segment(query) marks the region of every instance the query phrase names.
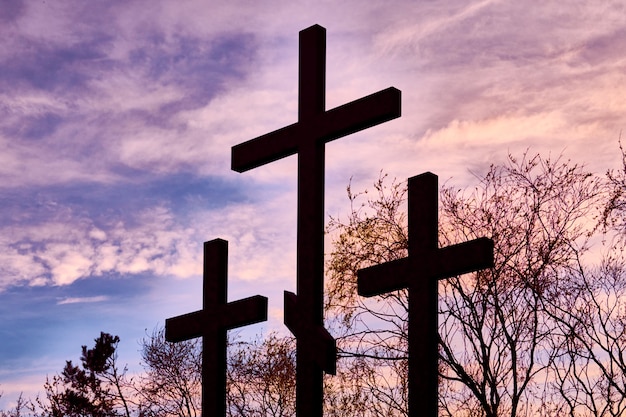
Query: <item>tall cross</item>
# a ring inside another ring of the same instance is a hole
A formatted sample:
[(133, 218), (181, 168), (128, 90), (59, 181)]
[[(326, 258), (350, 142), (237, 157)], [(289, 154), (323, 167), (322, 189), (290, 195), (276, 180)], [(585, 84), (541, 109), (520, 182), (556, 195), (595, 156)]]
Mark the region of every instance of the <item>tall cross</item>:
[(323, 326), (324, 284), (324, 187), (325, 143), (390, 120), (400, 116), (401, 92), (394, 88), (389, 88), (330, 110), (325, 111), (325, 81), (326, 33), (323, 27), (316, 25), (299, 32), (299, 78), (298, 119), (297, 123), (232, 147), (232, 170), (243, 172), (294, 154), (298, 155), (297, 294), (285, 292), (285, 323), (297, 340), (296, 412), (299, 417), (321, 416), (323, 403), (323, 372), (334, 374), (336, 359), (335, 341)]
[(178, 342), (202, 336), (202, 415), (206, 417), (226, 416), (227, 330), (267, 320), (267, 297), (255, 296), (227, 303), (227, 274), (228, 242), (220, 238), (204, 243), (203, 288), (203, 310), (167, 319), (165, 326), (165, 339), (170, 342)]
[(438, 248), (438, 183), (437, 176), (431, 173), (425, 173), (408, 179), (408, 257), (369, 267), (358, 271), (358, 294), (369, 297), (402, 289), (408, 289), (408, 394), (408, 417), (421, 416), (437, 417), (438, 409), (438, 280), (455, 276), (493, 266), (493, 240), (486, 238), (482, 238), (442, 248)]

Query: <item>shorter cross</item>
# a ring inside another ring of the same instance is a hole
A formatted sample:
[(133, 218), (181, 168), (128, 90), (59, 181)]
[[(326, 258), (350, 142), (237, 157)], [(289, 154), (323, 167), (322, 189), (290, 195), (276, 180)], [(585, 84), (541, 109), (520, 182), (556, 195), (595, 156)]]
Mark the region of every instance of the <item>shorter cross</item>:
[(228, 242), (220, 238), (204, 243), (203, 286), (203, 309), (198, 311), (167, 319), (165, 326), (165, 339), (170, 342), (178, 342), (202, 336), (202, 416), (226, 416), (227, 330), (267, 320), (268, 298), (259, 295), (228, 303), (227, 298), (227, 274)]
[(408, 416), (437, 416), (438, 410), (438, 289), (438, 280), (455, 276), (493, 266), (493, 240), (486, 238), (482, 238), (442, 248), (438, 248), (438, 183), (437, 176), (429, 172), (408, 179), (408, 257), (369, 267), (358, 271), (358, 293), (362, 296), (369, 297), (402, 289), (408, 289), (408, 384), (409, 388), (408, 403)]

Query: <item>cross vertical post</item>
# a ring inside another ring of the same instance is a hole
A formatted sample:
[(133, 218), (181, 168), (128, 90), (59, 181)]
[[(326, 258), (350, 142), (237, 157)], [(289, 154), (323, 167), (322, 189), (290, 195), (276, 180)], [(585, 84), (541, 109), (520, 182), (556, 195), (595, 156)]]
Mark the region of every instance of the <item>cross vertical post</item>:
[(455, 276), (493, 266), (493, 240), (485, 238), (481, 238), (442, 248), (438, 248), (438, 177), (430, 172), (408, 179), (408, 257), (358, 270), (358, 291), (361, 296), (369, 297), (406, 288), (408, 289), (408, 384), (409, 388), (408, 413), (409, 417), (423, 416), (436, 417), (438, 413), (438, 346), (439, 342), (438, 327), (438, 280)]
[(165, 339), (170, 342), (178, 342), (202, 336), (202, 416), (210, 417), (226, 416), (226, 382), (227, 360), (227, 330), (267, 320), (267, 297), (255, 296), (227, 303), (227, 274), (228, 242), (220, 238), (204, 243), (203, 282), (203, 306), (202, 310), (167, 319), (165, 327)]
[[(409, 410), (419, 407), (425, 411), (425, 416), (436, 416), (438, 408), (438, 338), (424, 343), (428, 336), (438, 335), (438, 283), (436, 279), (424, 278), (412, 281), (408, 288), (409, 304), (408, 320), (409, 360), (409, 375), (408, 379), (409, 389)], [(435, 176), (426, 175), (417, 180), (409, 181), (408, 216), (408, 248), (409, 254), (426, 253), (438, 250), (438, 209), (437, 180)]]
[(325, 143), (396, 118), (400, 116), (400, 90), (389, 88), (330, 110), (325, 110), (325, 84), (326, 30), (318, 24), (299, 32), (299, 77), (298, 122), (232, 147), (232, 170), (243, 172), (294, 154), (298, 154), (298, 175), (297, 294), (285, 292), (285, 307), (284, 322), (297, 339), (296, 411), (297, 417), (318, 417), (323, 415), (323, 373), (335, 374), (336, 368), (336, 342), (323, 326), (324, 286), (324, 197)]
[[(323, 329), (324, 263), (324, 206), (325, 146), (323, 141), (311, 140), (301, 144), (298, 154), (298, 186), (297, 209), (298, 213), (297, 234), (297, 295), (294, 300), (304, 322), (310, 327)], [(302, 30), (299, 35), (299, 66), (300, 70), (298, 108), (298, 123), (305, 123), (324, 113), (325, 109), (325, 64), (326, 34), (324, 30)], [(323, 371), (334, 374), (335, 354), (321, 362), (333, 362), (331, 367), (324, 369), (322, 365), (311, 360), (317, 353), (311, 350), (312, 345), (302, 333), (311, 331), (296, 328), (293, 322), (294, 314), (286, 312), (284, 321), (296, 335), (297, 352), (296, 393), (296, 409), (299, 416), (321, 416), (323, 412)], [(335, 345), (334, 339), (328, 334), (325, 338), (329, 344)]]

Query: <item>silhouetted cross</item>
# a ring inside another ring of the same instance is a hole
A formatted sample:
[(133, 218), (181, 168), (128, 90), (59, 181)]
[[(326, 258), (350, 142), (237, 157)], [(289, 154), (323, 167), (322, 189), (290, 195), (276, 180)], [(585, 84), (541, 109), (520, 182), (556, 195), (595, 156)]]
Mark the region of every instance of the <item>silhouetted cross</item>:
[(408, 375), (409, 393), (408, 408), (409, 416), (437, 416), (438, 410), (438, 280), (455, 276), (493, 266), (493, 240), (482, 238), (442, 248), (438, 248), (438, 191), (437, 176), (430, 172), (408, 179), (408, 257), (363, 269), (358, 271), (358, 294), (369, 297), (402, 289), (408, 289)]
[(202, 336), (202, 416), (226, 416), (227, 330), (267, 320), (267, 297), (255, 296), (233, 302), (227, 303), (227, 274), (228, 242), (220, 238), (204, 243), (203, 288), (203, 310), (171, 318), (166, 320), (165, 337), (168, 342), (178, 342)]
[(323, 372), (334, 374), (336, 358), (335, 341), (323, 326), (324, 270), (324, 185), (325, 143), (390, 120), (400, 116), (400, 90), (389, 88), (325, 112), (325, 83), (326, 33), (323, 27), (316, 25), (299, 32), (299, 77), (298, 122), (273, 132), (232, 147), (232, 170), (243, 172), (294, 154), (298, 154), (298, 224), (297, 247), (297, 295), (285, 291), (285, 323), (297, 339), (296, 411), (298, 416), (321, 416), (323, 399)]

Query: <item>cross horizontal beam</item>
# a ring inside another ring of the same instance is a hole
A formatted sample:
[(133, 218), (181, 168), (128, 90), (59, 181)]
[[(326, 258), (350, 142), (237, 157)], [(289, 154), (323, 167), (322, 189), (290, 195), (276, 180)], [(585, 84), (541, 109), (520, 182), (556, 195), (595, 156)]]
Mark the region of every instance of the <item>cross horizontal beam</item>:
[(225, 305), (219, 306), (207, 306), (208, 310), (202, 310), (166, 319), (166, 340), (172, 342), (178, 342), (194, 338), (201, 337), (206, 331), (206, 327), (216, 327), (230, 329), (246, 326), (267, 320), (267, 315), (268, 301), (267, 297), (258, 295), (231, 302)]
[(297, 153), (299, 145), (303, 140), (320, 140), (325, 143), (391, 120), (400, 116), (401, 100), (401, 91), (393, 87), (386, 89), (327, 111), (272, 132), (232, 147), (231, 167), (234, 171), (243, 172)]
[(474, 240), (453, 245), (427, 252), (415, 254), (410, 257), (396, 260), (362, 269), (358, 271), (358, 295), (369, 297), (409, 287), (411, 281), (416, 274), (425, 279), (444, 279), (485, 268), (493, 267), (493, 241), (488, 238), (480, 238)]

